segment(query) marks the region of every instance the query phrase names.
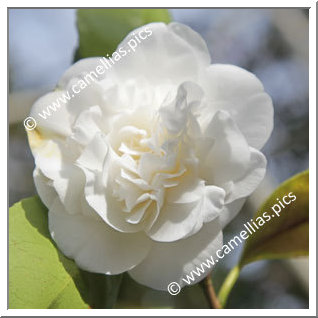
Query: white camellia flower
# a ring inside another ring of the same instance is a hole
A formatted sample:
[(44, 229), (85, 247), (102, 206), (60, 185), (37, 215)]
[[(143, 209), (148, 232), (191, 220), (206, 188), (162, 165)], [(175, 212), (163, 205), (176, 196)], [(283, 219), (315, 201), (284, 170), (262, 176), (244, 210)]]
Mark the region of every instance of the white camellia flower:
[[(270, 97), (266, 94), (260, 81), (251, 73), (233, 65), (210, 64), (209, 52), (203, 39), (189, 27), (176, 23), (153, 23), (146, 26), (153, 32), (135, 51), (123, 57), (97, 80), (73, 98), (46, 120), (36, 115), (68, 90), (77, 82), (101, 64), (100, 58), (83, 59), (75, 64), (63, 75), (56, 90), (39, 99), (34, 105), (30, 115), (38, 119), (37, 129), (28, 132), (29, 141), (35, 160), (34, 180), (40, 197), (49, 210), (49, 229), (57, 245), (65, 255), (75, 260), (79, 267), (88, 271), (113, 275), (127, 271), (139, 283), (164, 291), (172, 280), (184, 286), (182, 278), (222, 247), (222, 229), (240, 210), (245, 200), (256, 188), (264, 177), (267, 160), (259, 150), (270, 136), (273, 125), (273, 109)], [(125, 47), (134, 34), (129, 34), (119, 46)]]

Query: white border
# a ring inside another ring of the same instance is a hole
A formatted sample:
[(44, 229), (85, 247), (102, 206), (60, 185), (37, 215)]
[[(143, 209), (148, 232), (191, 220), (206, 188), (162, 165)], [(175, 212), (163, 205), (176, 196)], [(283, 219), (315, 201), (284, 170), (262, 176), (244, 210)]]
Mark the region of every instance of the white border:
[(72, 7), (76, 8), (81, 7), (161, 7), (165, 8), (178, 7), (188, 7), (192, 8), (203, 7), (253, 7), (306, 7), (315, 7), (315, 1), (311, 0), (269, 0), (265, 1), (261, 0), (256, 1), (254, 0), (241, 0), (239, 3), (234, 0), (216, 0), (212, 2), (209, 0), (199, 0), (193, 1), (189, 0), (185, 0), (181, 2), (176, 0), (162, 0), (155, 3), (152, 0), (151, 4), (148, 0), (136, 0), (132, 2), (125, 0), (109, 1), (106, 2), (102, 0), (91, 0), (87, 2), (79, 0), (57, 0), (53, 1), (29, 0), (27, 3), (23, 0), (5, 0), (6, 6), (13, 7)]
[[(67, 309), (56, 310), (44, 309), (7, 309), (7, 285), (3, 282), (7, 282), (7, 264), (2, 257), (0, 265), (1, 269), (0, 312), (1, 316), (59, 316), (64, 315), (87, 316), (102, 316), (109, 315), (118, 316), (122, 315), (135, 316), (158, 316), (162, 315), (183, 316), (224, 316), (228, 315), (243, 316), (273, 316), (316, 316), (316, 95), (316, 1), (310, 1), (279, 0), (257, 1), (248, 1), (244, 0), (239, 2), (241, 7), (310, 7), (309, 14), (309, 44), (309, 61), (310, 65), (309, 72), (309, 109), (310, 113), (309, 120), (310, 124), (309, 129), (310, 133), (309, 148), (310, 186), (310, 246), (309, 269), (310, 278), (309, 299), (309, 309), (291, 310), (283, 309), (279, 310), (273, 309), (225, 309), (211, 312), (211, 309), (126, 309), (117, 309), (113, 310), (99, 309), (89, 310)], [(86, 3), (78, 0), (63, 0), (47, 1), (31, 0), (27, 2), (19, 0), (5, 1), (5, 5), (1, 7), (0, 19), (1, 27), (1, 43), (7, 43), (7, 7), (25, 7), (26, 3), (31, 7), (84, 7), (89, 6), (102, 7), (106, 5), (110, 7), (129, 7), (133, 6), (142, 7), (151, 7), (150, 2), (138, 0), (133, 2), (118, 0), (116, 2), (92, 0)], [(161, 0), (151, 6), (158, 7), (210, 7), (238, 7), (238, 1), (210, 1), (206, 0), (184, 1)], [(7, 208), (7, 200), (5, 194), (7, 190), (7, 171), (5, 170), (2, 175), (1, 193), (2, 219), (0, 223), (1, 247), (1, 255), (7, 255), (7, 216), (4, 212)], [(1, 57), (1, 88), (2, 108), (0, 106), (1, 118), (7, 118), (7, 98), (7, 51), (3, 47), (0, 51)], [(3, 123), (0, 138), (0, 145), (7, 145), (7, 132)], [(3, 168), (8, 162), (1, 162)]]
[(317, 5), (314, 1), (313, 5), (309, 11), (309, 137), (309, 182), (309, 209), (310, 213), (309, 230), (309, 236), (310, 240), (309, 245), (309, 308), (313, 310), (316, 317), (316, 290), (316, 273), (317, 269), (316, 264), (316, 249), (317, 251), (316, 242), (316, 200), (316, 13)]

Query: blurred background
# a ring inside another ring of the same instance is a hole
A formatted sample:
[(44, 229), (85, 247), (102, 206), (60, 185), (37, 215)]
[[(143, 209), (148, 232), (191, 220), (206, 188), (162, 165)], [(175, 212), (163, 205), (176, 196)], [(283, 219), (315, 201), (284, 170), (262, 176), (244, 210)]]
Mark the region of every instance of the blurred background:
[[(212, 57), (212, 63), (225, 63), (238, 65), (254, 73), (263, 82), (265, 89), (273, 99), (275, 114), (274, 130), (270, 139), (263, 150), (268, 160), (268, 170), (265, 180), (248, 200), (241, 213), (225, 230), (225, 243), (242, 229), (242, 225), (253, 215), (261, 203), (274, 189), (278, 184), (295, 174), (308, 168), (309, 144), (308, 69), (308, 10), (296, 9), (169, 9), (170, 13), (174, 21), (186, 24), (202, 35), (207, 43)], [(29, 149), (23, 123), (34, 101), (43, 94), (53, 89), (63, 72), (72, 64), (78, 43), (76, 24), (76, 9), (9, 9), (9, 167), (9, 202), (10, 206), (23, 198), (36, 194), (32, 177), (34, 162)], [(250, 264), (243, 269), (239, 279), (230, 296), (227, 308), (308, 308), (308, 259), (301, 258), (291, 260), (263, 261)], [(177, 296), (171, 296), (167, 293), (155, 291), (136, 284), (126, 274), (116, 308), (209, 308), (205, 298), (199, 286), (187, 287)], [(237, 262), (242, 248), (237, 248), (217, 265), (213, 273), (214, 286), (218, 289), (227, 273)]]

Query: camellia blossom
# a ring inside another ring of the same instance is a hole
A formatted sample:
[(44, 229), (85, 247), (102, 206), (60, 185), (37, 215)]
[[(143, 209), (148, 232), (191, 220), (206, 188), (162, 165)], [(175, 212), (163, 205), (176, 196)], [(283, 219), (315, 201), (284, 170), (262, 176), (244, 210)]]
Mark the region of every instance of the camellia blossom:
[[(152, 35), (142, 42), (134, 52), (122, 58), (110, 69), (46, 120), (39, 118), (37, 128), (27, 133), (35, 161), (34, 180), (40, 197), (49, 210), (49, 230), (59, 249), (84, 270), (112, 275), (127, 271), (135, 281), (155, 289), (165, 290), (171, 281), (184, 285), (182, 278), (222, 247), (222, 230), (238, 213), (247, 197), (254, 191), (264, 177), (267, 160), (259, 150), (269, 138), (273, 127), (273, 106), (260, 81), (252, 73), (232, 65), (210, 64), (210, 56), (204, 40), (189, 27), (176, 23), (153, 23), (145, 26), (152, 30)], [(62, 77), (56, 90), (39, 99), (34, 105), (30, 115), (35, 116), (100, 64), (100, 58), (88, 58), (75, 63)], [(125, 46), (134, 35), (130, 33), (119, 46)]]

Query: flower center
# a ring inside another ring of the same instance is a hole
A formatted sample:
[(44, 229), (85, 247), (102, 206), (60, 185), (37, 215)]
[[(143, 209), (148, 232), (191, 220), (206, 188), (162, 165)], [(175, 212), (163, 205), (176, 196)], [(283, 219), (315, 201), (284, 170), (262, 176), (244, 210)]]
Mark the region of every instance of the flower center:
[(156, 120), (148, 120), (142, 123), (147, 123), (147, 127), (134, 126), (131, 121), (121, 127), (116, 129), (116, 137), (113, 132), (111, 140), (113, 149), (117, 153), (120, 164), (118, 171), (114, 176), (113, 183), (113, 194), (123, 205), (123, 211), (127, 213), (126, 218), (127, 222), (133, 224), (144, 222), (145, 226), (150, 228), (157, 218), (164, 201), (166, 192), (171, 188), (177, 186), (186, 171), (186, 167), (182, 164), (181, 155), (182, 144), (178, 138), (168, 138), (165, 130), (158, 124)]

